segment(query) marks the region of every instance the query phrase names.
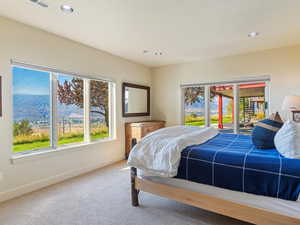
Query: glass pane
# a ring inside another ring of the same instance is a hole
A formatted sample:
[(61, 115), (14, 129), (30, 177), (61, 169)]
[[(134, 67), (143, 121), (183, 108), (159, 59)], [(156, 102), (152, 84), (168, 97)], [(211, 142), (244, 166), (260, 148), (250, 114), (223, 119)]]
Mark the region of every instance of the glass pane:
[(50, 147), (50, 74), (47, 72), (35, 71), (35, 70), (13, 67), (12, 71), (13, 73), (13, 152), (21, 152), (44, 148)]
[(254, 126), (256, 122), (265, 118), (265, 89), (266, 85), (264, 81), (260, 83), (255, 83), (243, 84), (239, 85), (240, 91), (240, 96), (239, 100), (240, 104), (240, 133), (249, 134), (251, 133)]
[(58, 137), (58, 145), (62, 145), (78, 143), (84, 141), (84, 126), (83, 95), (83, 80), (79, 78), (66, 75), (58, 75), (57, 78), (58, 86), (57, 91), (58, 97), (57, 109), (58, 119), (57, 117)]
[(90, 116), (91, 140), (95, 140), (105, 138), (109, 136), (109, 86), (108, 82), (99, 81), (91, 80), (90, 83)]
[(184, 125), (202, 126), (200, 127), (205, 126), (205, 87), (192, 87), (188, 88), (184, 88), (184, 114), (185, 118), (184, 119)]
[(234, 100), (233, 93), (233, 86), (231, 85), (219, 85), (217, 86), (211, 86), (210, 89), (210, 110), (211, 126), (218, 128), (220, 131), (228, 133), (232, 133), (234, 132), (233, 127), (234, 115), (233, 98)]

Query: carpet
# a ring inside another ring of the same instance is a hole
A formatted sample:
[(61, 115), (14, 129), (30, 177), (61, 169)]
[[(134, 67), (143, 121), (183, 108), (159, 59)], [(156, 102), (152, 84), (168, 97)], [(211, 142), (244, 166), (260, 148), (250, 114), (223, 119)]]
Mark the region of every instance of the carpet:
[(0, 204), (0, 225), (248, 225), (248, 223), (243, 222), (227, 217), (213, 213), (147, 193), (140, 192), (140, 207), (132, 207), (130, 199), (130, 171), (124, 160), (118, 163), (66, 181)]

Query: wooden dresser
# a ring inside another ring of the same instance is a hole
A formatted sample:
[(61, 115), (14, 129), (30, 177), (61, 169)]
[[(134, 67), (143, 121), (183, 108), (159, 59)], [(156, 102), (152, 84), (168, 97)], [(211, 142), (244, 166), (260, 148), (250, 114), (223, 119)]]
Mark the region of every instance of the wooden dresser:
[(131, 148), (131, 142), (132, 138), (136, 138), (137, 140), (138, 141), (149, 133), (159, 129), (165, 127), (165, 121), (156, 121), (153, 120), (149, 121), (143, 121), (137, 122), (125, 123), (125, 154), (126, 158), (128, 158)]

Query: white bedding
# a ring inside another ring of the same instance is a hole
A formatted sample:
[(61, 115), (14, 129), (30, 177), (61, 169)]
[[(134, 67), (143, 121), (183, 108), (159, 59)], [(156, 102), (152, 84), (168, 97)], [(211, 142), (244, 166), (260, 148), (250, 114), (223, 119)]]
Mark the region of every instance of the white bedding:
[(182, 151), (185, 147), (198, 144), (201, 144), (209, 140), (214, 137), (218, 134), (217, 130), (211, 127), (202, 128), (190, 126), (174, 126), (172, 127), (164, 128), (151, 133), (143, 138), (142, 140), (137, 143), (130, 153), (128, 160), (128, 165), (142, 170), (153, 175), (164, 177), (172, 177), (176, 176), (180, 161)]
[(291, 201), (269, 197), (252, 194), (225, 189), (203, 184), (193, 182), (181, 179), (160, 177), (146, 176), (145, 174), (141, 176), (145, 179), (155, 182), (169, 185), (177, 187), (204, 194), (209, 195), (227, 200), (263, 209), (270, 210), (270, 211), (295, 217), (300, 218), (300, 200), (295, 201)]

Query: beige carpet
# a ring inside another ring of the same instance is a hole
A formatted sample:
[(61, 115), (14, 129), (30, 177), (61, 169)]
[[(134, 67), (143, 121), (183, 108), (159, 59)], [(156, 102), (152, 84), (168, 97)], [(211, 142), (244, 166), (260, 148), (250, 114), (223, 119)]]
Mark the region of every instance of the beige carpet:
[(246, 225), (246, 223), (202, 210), (170, 200), (162, 198), (146, 193), (140, 193), (140, 200), (141, 206), (136, 208), (131, 206), (130, 201), (130, 194), (129, 171), (124, 161), (90, 173), (41, 190), (10, 201), (0, 204), (0, 225)]

